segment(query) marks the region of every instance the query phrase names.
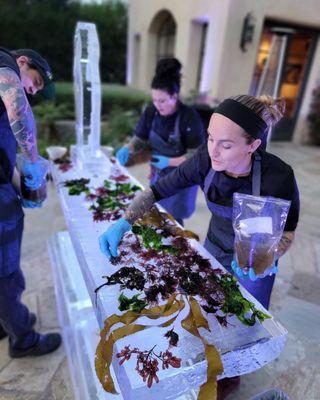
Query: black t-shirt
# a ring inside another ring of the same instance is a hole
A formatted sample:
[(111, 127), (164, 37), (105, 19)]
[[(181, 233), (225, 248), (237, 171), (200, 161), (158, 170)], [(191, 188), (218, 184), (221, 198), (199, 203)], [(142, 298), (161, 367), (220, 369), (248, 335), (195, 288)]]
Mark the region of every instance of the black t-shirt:
[(148, 141), (153, 119), (156, 121), (154, 127), (157, 133), (167, 142), (170, 132), (174, 131), (175, 121), (178, 113), (180, 114), (179, 129), (180, 129), (181, 141), (185, 149), (192, 148), (196, 148), (205, 141), (204, 131), (201, 119), (198, 113), (192, 108), (180, 102), (179, 101), (178, 107), (176, 112), (168, 116), (161, 116), (157, 111), (153, 105), (146, 108), (135, 128), (134, 133), (136, 136), (143, 140)]
[[(292, 201), (285, 227), (285, 231), (295, 231), (298, 222), (300, 205), (299, 200), (299, 193), (292, 168), (278, 157), (270, 153), (263, 151), (259, 151), (261, 158), (261, 185), (260, 196), (270, 196)], [(197, 184), (203, 189), (205, 179), (211, 167), (211, 163), (206, 144), (203, 144), (194, 155), (169, 174), (156, 182), (151, 188), (157, 201), (170, 196), (177, 192), (177, 190)], [(228, 206), (232, 206), (233, 200), (233, 193), (237, 192), (245, 194), (252, 194), (252, 171), (248, 177), (233, 178), (222, 172), (216, 172), (208, 194), (210, 200), (222, 205)]]
[[(7, 49), (3, 48), (0, 47), (0, 68), (1, 68), (5, 67), (10, 68), (17, 73), (17, 74), (20, 79), (20, 71), (15, 58)], [(2, 100), (0, 96), (0, 117), (5, 111), (6, 113), (6, 109)]]

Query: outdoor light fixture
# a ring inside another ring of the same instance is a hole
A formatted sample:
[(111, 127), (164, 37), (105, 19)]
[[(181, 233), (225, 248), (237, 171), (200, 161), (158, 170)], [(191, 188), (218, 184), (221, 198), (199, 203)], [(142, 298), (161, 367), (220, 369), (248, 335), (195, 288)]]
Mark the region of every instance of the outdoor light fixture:
[(252, 42), (253, 38), (254, 31), (255, 25), (255, 19), (251, 13), (248, 13), (245, 17), (243, 21), (242, 34), (241, 32), (240, 47), (244, 53), (245, 52), (247, 51), (247, 44)]

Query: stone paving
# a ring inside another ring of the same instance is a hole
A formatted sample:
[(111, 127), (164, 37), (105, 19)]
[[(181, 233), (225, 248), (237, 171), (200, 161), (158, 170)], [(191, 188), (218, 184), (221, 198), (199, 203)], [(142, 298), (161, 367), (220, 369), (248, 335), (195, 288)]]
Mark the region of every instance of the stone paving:
[[(301, 217), (294, 244), (288, 253), (282, 258), (271, 301), (271, 311), (275, 316), (289, 331), (288, 340), (285, 350), (277, 360), (257, 372), (244, 376), (240, 387), (229, 396), (227, 400), (248, 400), (252, 396), (268, 388), (277, 387), (288, 393), (292, 400), (320, 400), (320, 348), (319, 344), (320, 320), (320, 211), (319, 203), (320, 193), (319, 177), (320, 173), (320, 148), (281, 143), (273, 143), (270, 151), (278, 155), (293, 166), (301, 193)], [(36, 327), (40, 332), (59, 331), (50, 264), (46, 248), (47, 239), (55, 232), (66, 229), (64, 219), (53, 187), (49, 187), (49, 199), (43, 208), (26, 212), (25, 227), (22, 254), (22, 265), (26, 278), (27, 289), (24, 295), (24, 301), (38, 317)], [(7, 352), (7, 339), (0, 341), (0, 400), (73, 400), (73, 396), (67, 362), (63, 347), (54, 353), (43, 357), (11, 360)], [(198, 198), (197, 211), (186, 224), (186, 228), (193, 230), (204, 239), (209, 219), (209, 214), (202, 195), (199, 191)], [(146, 183), (147, 168), (143, 166), (135, 166), (130, 170), (142, 183)]]

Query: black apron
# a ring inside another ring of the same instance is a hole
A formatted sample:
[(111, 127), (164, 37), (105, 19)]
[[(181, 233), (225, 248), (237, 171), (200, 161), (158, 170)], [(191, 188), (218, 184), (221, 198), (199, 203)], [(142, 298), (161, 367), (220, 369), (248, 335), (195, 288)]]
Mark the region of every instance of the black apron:
[[(205, 179), (204, 188), (204, 192), (206, 199), (207, 205), (212, 214), (210, 226), (204, 246), (228, 271), (233, 274), (231, 263), (233, 259), (234, 249), (234, 232), (232, 224), (232, 216), (233, 208), (228, 206), (224, 206), (215, 203), (209, 199), (208, 194), (211, 185), (216, 171), (211, 168)], [(271, 275), (264, 278), (253, 281), (247, 278), (242, 279), (238, 278), (238, 281), (268, 310), (272, 288), (274, 283), (275, 275)], [(260, 196), (261, 180), (261, 156), (255, 152), (254, 156), (252, 180), (252, 195), (256, 196)], [(208, 236), (210, 234), (211, 241)]]
[[(181, 141), (181, 136), (179, 127), (180, 121), (180, 114), (178, 113), (175, 120), (174, 131), (170, 133), (167, 141), (162, 138), (155, 130), (155, 118), (153, 118), (152, 124), (149, 136), (149, 141), (152, 152), (152, 154), (157, 154), (169, 157), (179, 157), (185, 154), (186, 150)], [(179, 220), (187, 218), (191, 216), (195, 209), (195, 205), (198, 186), (193, 186), (181, 190), (174, 195), (162, 200), (158, 202), (161, 206), (165, 208), (174, 218)], [(150, 182), (153, 185), (158, 179), (167, 175), (177, 167), (168, 167), (161, 170), (160, 169), (152, 168), (152, 174)]]
[(0, 170), (1, 168), (0, 177), (0, 277), (8, 275), (19, 268), (20, 256), (20, 250), (23, 226), (22, 217), (23, 219), (23, 212), (20, 200), (11, 182), (16, 158), (17, 143), (10, 126), (7, 115), (8, 114), (4, 113), (0, 116)]

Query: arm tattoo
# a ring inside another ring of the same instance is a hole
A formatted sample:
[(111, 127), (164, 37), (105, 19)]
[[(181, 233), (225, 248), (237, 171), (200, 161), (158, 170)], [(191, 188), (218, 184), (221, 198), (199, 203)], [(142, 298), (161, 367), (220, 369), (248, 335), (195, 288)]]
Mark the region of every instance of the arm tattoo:
[(18, 76), (14, 71), (9, 68), (0, 68), (0, 96), (5, 106), (12, 131), (20, 147), (22, 152), (29, 160), (34, 161), (36, 160), (38, 155), (36, 139), (36, 126), (33, 114), (25, 93)]
[(188, 149), (185, 155), (183, 156), (187, 159), (191, 158), (196, 152), (197, 150), (197, 148), (193, 148), (191, 149), (192, 148)]
[(277, 250), (276, 253), (276, 257), (279, 258), (287, 252), (291, 245), (293, 241), (295, 234), (295, 232), (287, 231), (285, 231), (282, 236), (278, 244)]
[(151, 189), (147, 189), (138, 195), (132, 202), (126, 211), (124, 215), (124, 217), (131, 225), (138, 219), (144, 216), (144, 214), (150, 211), (155, 201), (155, 198), (153, 193)]
[(135, 135), (131, 138), (131, 139), (127, 146), (129, 147), (130, 153), (132, 153), (134, 155), (144, 150), (147, 146), (147, 141), (141, 139)]

